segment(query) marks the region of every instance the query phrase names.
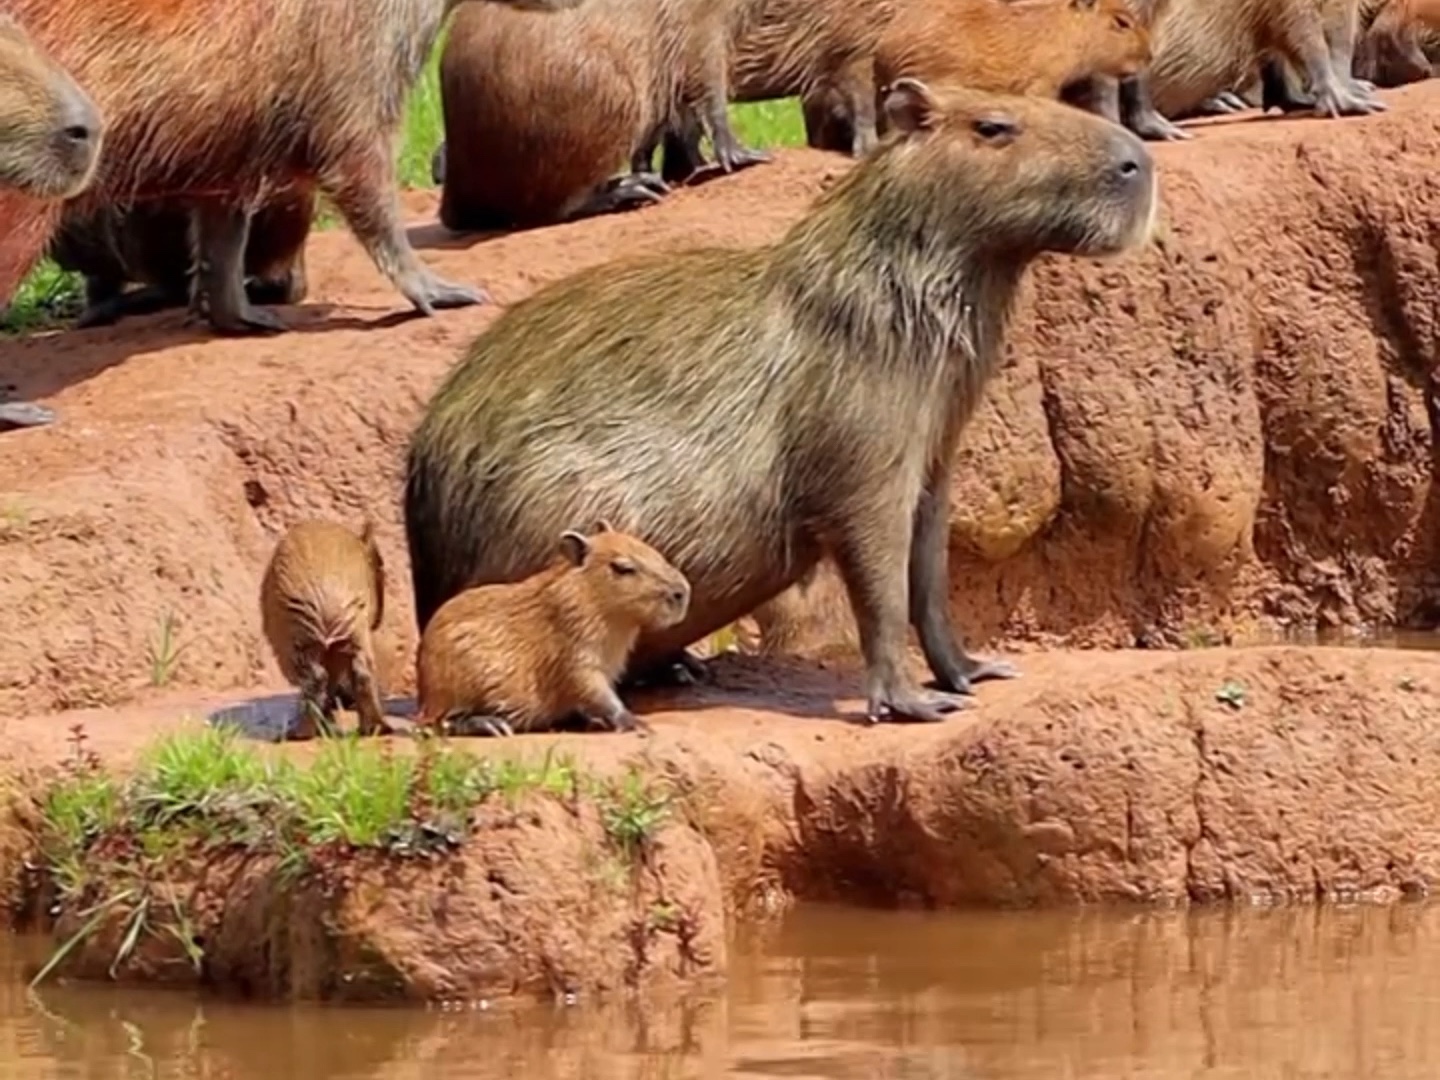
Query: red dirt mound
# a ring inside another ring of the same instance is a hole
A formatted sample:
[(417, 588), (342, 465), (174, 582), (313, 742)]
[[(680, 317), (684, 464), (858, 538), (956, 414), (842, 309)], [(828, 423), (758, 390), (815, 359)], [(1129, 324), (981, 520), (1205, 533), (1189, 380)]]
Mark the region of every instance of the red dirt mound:
[[(1050, 259), (1035, 272), (1014, 329), (1012, 361), (966, 437), (955, 521), (955, 611), (978, 641), (1128, 645), (1259, 626), (1424, 621), (1435, 605), (1440, 513), (1433, 496), (1432, 379), (1440, 266), (1430, 222), (1440, 210), (1440, 87), (1431, 82), (1389, 93), (1390, 113), (1345, 121), (1254, 119), (1210, 125), (1192, 144), (1158, 147), (1166, 212), (1160, 238), (1144, 255), (1106, 264)], [(426, 397), (466, 341), (493, 317), (495, 307), (406, 319), (389, 288), (345, 233), (311, 241), (312, 303), (289, 313), (295, 331), (270, 340), (216, 341), (175, 314), (6, 344), (3, 377), (60, 412), (55, 427), (4, 434), (0, 468), (0, 609), (17, 632), (0, 635), (0, 715), (129, 702), (158, 684), (218, 691), (275, 677), (261, 639), (255, 591), (270, 543), (300, 515), (377, 516), (393, 582), (383, 641), (391, 687), (405, 687), (414, 637), (398, 497), (403, 447)], [(751, 245), (775, 238), (846, 161), (798, 150), (770, 165), (682, 192), (654, 209), (501, 238), (451, 238), (431, 224), (412, 230), (439, 273), (488, 285), (504, 304), (569, 271), (623, 254), (707, 243)], [(844, 610), (823, 620), (821, 638), (849, 629)], [(434, 197), (413, 195), (414, 216), (433, 221)]]

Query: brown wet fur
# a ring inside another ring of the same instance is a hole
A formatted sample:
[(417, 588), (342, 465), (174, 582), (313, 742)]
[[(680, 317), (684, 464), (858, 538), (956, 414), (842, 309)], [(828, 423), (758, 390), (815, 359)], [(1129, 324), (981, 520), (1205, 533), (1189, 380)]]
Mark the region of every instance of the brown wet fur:
[(92, 180), (103, 141), (104, 121), (90, 96), (76, 82), (69, 73), (44, 52), (20, 26), (0, 12), (0, 185), (39, 199), (60, 199), (79, 194)]
[[(38, 0), (0, 0), (0, 15), (11, 14), (89, 90), (107, 120), (106, 150), (99, 171), (77, 207), (82, 213), (137, 197), (187, 197), (195, 202), (212, 326), (221, 333), (251, 333), (285, 328), (273, 314), (249, 304), (243, 290), (246, 208), (296, 182), (316, 186), (330, 199), (380, 271), (418, 312), (482, 302), (483, 290), (442, 280), (417, 258), (399, 218), (393, 141), (402, 121), (405, 100), (437, 38), (452, 0), (356, 0), (336, 4), (299, 0), (90, 0), (77, 4)], [(59, 223), (62, 207), (13, 209), (0, 203), (0, 299), (9, 299)], [(578, 0), (485, 0), (522, 6), (566, 7)]]
[[(885, 104), (895, 133), (828, 191), (779, 243), (756, 250), (705, 249), (618, 262), (576, 274), (509, 308), (477, 339), (432, 399), (411, 443), (404, 508), (420, 628), (463, 587), (520, 580), (548, 563), (554, 535), (571, 521), (604, 518), (656, 545), (685, 574), (695, 591), (688, 616), (676, 627), (640, 636), (631, 670), (661, 664), (782, 592), (828, 554), (841, 567), (862, 641), (871, 716), (930, 721), (959, 706), (972, 681), (1011, 674), (1009, 666), (967, 656), (945, 612), (948, 496), (954, 447), (998, 362), (1013, 294), (1028, 263), (1044, 251), (1112, 255), (1144, 242), (1155, 215), (1153, 163), (1139, 140), (1116, 125), (1060, 103), (900, 81)], [(944, 696), (924, 696), (901, 670), (907, 622), (915, 623)]]
[(614, 690), (640, 632), (674, 626), (686, 613), (691, 588), (684, 577), (661, 553), (638, 538), (615, 531), (603, 520), (589, 536), (567, 531), (551, 565), (522, 581), (469, 588), (448, 599), (429, 622), (419, 644), (416, 670), (421, 724), (452, 732), (470, 725), (503, 722), (514, 732), (547, 731), (577, 716), (591, 725), (618, 732), (634, 730), (638, 723)]
[(1069, 90), (1087, 90), (1097, 78), (1121, 79), (1136, 76), (1151, 61), (1150, 33), (1126, 0), (939, 0), (932, 4), (910, 4), (891, 23), (875, 52), (874, 85), (884, 87), (905, 76), (933, 82), (953, 81), (982, 90), (1059, 99)]
[[(192, 212), (184, 202), (159, 201), (139, 203), (127, 210), (117, 206), (99, 208), (88, 214), (68, 211), (49, 253), (60, 268), (86, 276), (87, 308), (78, 321), (81, 326), (107, 325), (121, 317), (185, 305), (190, 299), (195, 254), (192, 243)], [(244, 259), (247, 295), (252, 303), (296, 305), (308, 292), (303, 250), (312, 225), (317, 201), (313, 189), (290, 189), (264, 204), (251, 218)], [(132, 284), (142, 288), (125, 291)]]
[[(621, 207), (601, 195), (607, 182), (630, 173), (648, 172), (647, 153), (663, 131), (689, 123), (708, 128), (717, 146), (733, 138), (726, 110), (728, 38), (742, 0), (588, 0), (576, 9), (544, 16), (478, 4), (461, 8), (455, 17), (439, 65), (445, 132), (441, 222), (454, 231), (538, 226)], [(663, 197), (665, 190), (655, 187), (652, 200), (640, 195), (626, 205), (640, 205)]]
[(1309, 83), (1309, 94), (1318, 94), (1325, 115), (1359, 115), (1382, 107), (1354, 81), (1349, 53), (1353, 51), (1359, 0), (1172, 0), (1154, 35), (1154, 59), (1147, 76), (1153, 103), (1163, 117), (1194, 115), (1205, 101), (1224, 91), (1246, 87), (1266, 62), (1284, 66), (1298, 74), (1300, 84)]
[(373, 635), (383, 619), (385, 584), (384, 563), (368, 518), (359, 535), (336, 522), (316, 519), (297, 523), (278, 541), (262, 579), (260, 597), (263, 631), (285, 680), (302, 691), (293, 738), (314, 738), (317, 716), (333, 731), (336, 704), (348, 700), (358, 714), (360, 735), (378, 734), (385, 726), (377, 681)]

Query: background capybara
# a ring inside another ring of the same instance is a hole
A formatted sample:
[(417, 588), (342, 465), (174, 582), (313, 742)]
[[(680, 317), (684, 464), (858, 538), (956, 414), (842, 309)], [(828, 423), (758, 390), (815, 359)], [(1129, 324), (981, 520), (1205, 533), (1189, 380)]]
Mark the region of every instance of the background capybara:
[(932, 4), (906, 6), (896, 15), (877, 47), (873, 68), (876, 86), (890, 86), (900, 77), (912, 77), (928, 83), (955, 82), (982, 90), (1060, 99), (1079, 89), (1090, 95), (1092, 82), (1100, 76), (1117, 80), (1136, 76), (1150, 60), (1150, 35), (1126, 0), (939, 0)]
[(561, 535), (561, 553), (543, 570), (519, 582), (478, 586), (453, 595), (431, 618), (420, 641), (417, 659), (419, 724), (492, 736), (549, 730), (575, 716), (613, 731), (634, 731), (637, 723), (614, 689), (640, 632), (673, 626), (685, 617), (691, 588), (683, 575), (652, 547), (601, 522), (589, 537), (572, 530)]
[(1149, 92), (1159, 114), (1171, 118), (1195, 112), (1208, 99), (1251, 83), (1257, 72), (1281, 63), (1291, 67), (1309, 83), (1309, 97), (1295, 96), (1299, 106), (1329, 116), (1360, 115), (1384, 109), (1384, 105), (1353, 78), (1348, 58), (1338, 65), (1334, 53), (1347, 52), (1341, 30), (1355, 11), (1356, 0), (1172, 0), (1154, 33), (1154, 57), (1148, 73)]
[(719, 164), (728, 172), (769, 158), (739, 144), (729, 124), (727, 65), (730, 26), (744, 0), (587, 0), (579, 8), (543, 17), (521, 11), (475, 6), (457, 12), (439, 63), (445, 140), (434, 167), (443, 177), (440, 221), (454, 231), (535, 226), (655, 202), (669, 189), (639, 161), (640, 151), (688, 114), (708, 127)]
[[(193, 259), (193, 214), (184, 203), (156, 200), (125, 208), (114, 206), (99, 208), (87, 214), (67, 210), (49, 253), (60, 268), (85, 275), (86, 309), (75, 324), (79, 327), (106, 325), (126, 315), (149, 313), (190, 303)], [(307, 291), (303, 248), (310, 232), (316, 205), (313, 189), (291, 188), (266, 203), (251, 217), (244, 259), (245, 288), (250, 302), (256, 304), (299, 304)], [(131, 283), (142, 287), (126, 290)]]
[(262, 579), (260, 597), (263, 629), (283, 676), (302, 693), (292, 738), (313, 738), (317, 714), (332, 729), (336, 704), (351, 703), (358, 715), (361, 735), (377, 734), (385, 725), (375, 671), (373, 635), (383, 616), (385, 569), (368, 517), (359, 536), (333, 521), (311, 520), (295, 524), (278, 542)]
[[(899, 80), (884, 102), (893, 133), (843, 177), (774, 245), (751, 250), (708, 249), (610, 262), (552, 284), (501, 313), (437, 390), (411, 440), (405, 494), (405, 521), (421, 632), (440, 605), (465, 587), (523, 579), (547, 564), (556, 534), (572, 522), (603, 518), (656, 546), (688, 578), (693, 591), (688, 615), (669, 630), (642, 633), (627, 672), (642, 674), (679, 661), (686, 647), (743, 616), (802, 578), (825, 555), (840, 567), (863, 643), (869, 715), (932, 721), (962, 704), (972, 681), (1015, 674), (1010, 665), (968, 657), (950, 621), (947, 542), (952, 458), (959, 435), (1001, 357), (1007, 313), (1025, 268), (1041, 252), (1115, 253), (1144, 243), (1156, 213), (1155, 172), (1149, 153), (1132, 132), (1065, 104)], [(925, 694), (904, 670), (907, 617), (945, 694)]]
[(48, 57), (14, 21), (0, 13), (0, 187), (7, 187), (38, 199), (64, 199), (79, 193), (92, 180), (103, 139), (103, 121), (93, 101), (68, 73)]
[(1434, 75), (1433, 63), (1424, 46), (1440, 33), (1440, 0), (1363, 0), (1361, 10), (1361, 28), (1356, 54), (1355, 73), (1360, 77), (1382, 86), (1391, 87), (1430, 78)]
[[(0, 0), (0, 13), (14, 16), (94, 97), (107, 122), (106, 145), (95, 181), (79, 199), (81, 212), (150, 195), (193, 198), (203, 259), (202, 280), (212, 327), (229, 333), (284, 329), (276, 315), (249, 303), (242, 284), (248, 208), (295, 183), (314, 184), (328, 196), (379, 268), (420, 312), (480, 302), (481, 290), (443, 281), (415, 256), (400, 217), (392, 147), (407, 96), (455, 0), (256, 0), (88, 0), (77, 4), (46, 0)], [(59, 224), (60, 205), (43, 212), (0, 216), (0, 303), (8, 300)], [(561, 8), (580, 0), (487, 0), (515, 6)]]

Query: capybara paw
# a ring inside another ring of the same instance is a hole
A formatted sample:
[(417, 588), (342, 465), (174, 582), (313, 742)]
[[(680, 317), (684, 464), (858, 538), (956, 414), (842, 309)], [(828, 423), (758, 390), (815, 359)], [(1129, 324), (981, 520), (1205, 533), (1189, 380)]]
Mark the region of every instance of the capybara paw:
[(652, 173), (628, 173), (615, 178), (594, 193), (572, 216), (576, 218), (595, 216), (635, 209), (660, 202), (672, 190), (662, 177)]
[(1374, 94), (1378, 88), (1375, 83), (1366, 79), (1356, 78), (1352, 80), (1353, 85), (1363, 94)]
[(1232, 95), (1218, 94), (1213, 97), (1207, 99), (1198, 106), (1197, 112), (1203, 115), (1220, 116), (1232, 114), (1243, 110), (1243, 103), (1237, 102)]
[(972, 661), (972, 665), (967, 672), (968, 682), (973, 683), (991, 680), (1007, 680), (1019, 677), (1021, 673), (1019, 668), (1011, 662), (997, 659), (982, 661)]
[(241, 336), (280, 333), (287, 331), (288, 327), (279, 317), (264, 309), (246, 303), (234, 312), (219, 311), (212, 308), (209, 319), (210, 324), (218, 333), (230, 336)]
[(21, 428), (30, 428), (44, 426), (54, 422), (56, 415), (50, 408), (35, 403), (18, 401), (0, 402), (0, 431)]
[(447, 282), (427, 272), (402, 279), (399, 289), (419, 312), (431, 316), (436, 310), (456, 308), (483, 304), (489, 301), (489, 296), (485, 291), (476, 287)]
[(1192, 139), (1194, 135), (1156, 113), (1154, 115), (1136, 119), (1133, 132), (1148, 141), (1183, 141)]
[(609, 717), (600, 719), (597, 725), (605, 730), (618, 733), (627, 733), (641, 731), (648, 731), (648, 727), (627, 709), (622, 709)]
[(872, 724), (884, 721), (929, 723), (942, 722), (947, 714), (965, 708), (968, 703), (966, 699), (960, 695), (937, 692), (923, 693), (916, 691), (902, 691), (872, 697), (868, 704), (867, 719)]
[(730, 173), (754, 165), (768, 163), (773, 160), (772, 155), (764, 151), (737, 145), (722, 152), (717, 152), (717, 160), (725, 172)]

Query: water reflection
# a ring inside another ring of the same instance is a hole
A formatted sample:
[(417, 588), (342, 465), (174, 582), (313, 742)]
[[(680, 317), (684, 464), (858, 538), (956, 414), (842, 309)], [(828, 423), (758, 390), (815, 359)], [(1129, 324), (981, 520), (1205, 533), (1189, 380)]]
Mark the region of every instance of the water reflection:
[(469, 1011), (262, 1006), (98, 986), (57, 986), (28, 995), (23, 977), (40, 959), (41, 943), (9, 938), (0, 949), (0, 1056), (6, 1076), (59, 1078), (174, 1077), (438, 1078), (534, 1077), (561, 1080), (670, 1080), (725, 1076), (805, 1080), (1013, 1080), (1298, 1077), (1431, 1077), (1440, 1058), (1436, 981), (1431, 974), (1440, 959), (1440, 911), (1408, 904), (1397, 908), (1289, 909), (1203, 913), (881, 913), (809, 907), (769, 930), (749, 932), (733, 944), (729, 989), (714, 1001), (603, 1008), (589, 1006)]

